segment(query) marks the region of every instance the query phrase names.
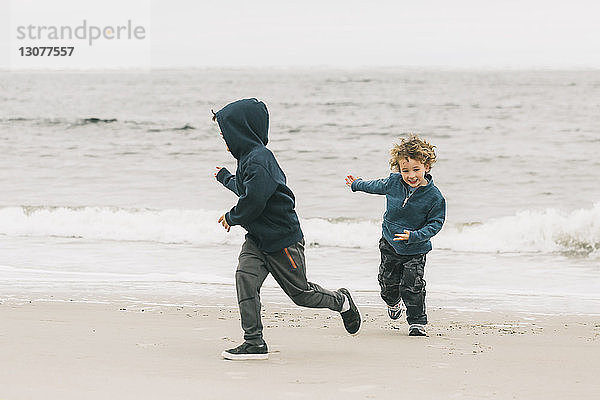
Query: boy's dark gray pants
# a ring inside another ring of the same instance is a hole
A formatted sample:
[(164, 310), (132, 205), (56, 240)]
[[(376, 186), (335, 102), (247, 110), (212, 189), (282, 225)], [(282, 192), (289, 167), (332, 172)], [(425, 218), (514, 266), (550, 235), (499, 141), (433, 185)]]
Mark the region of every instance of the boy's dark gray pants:
[(425, 307), (426, 283), (424, 279), (424, 270), (426, 259), (426, 254), (408, 255), (401, 255), (397, 254), (391, 245), (382, 237), (379, 244), (381, 256), (378, 278), (381, 290), (381, 296), (388, 306), (395, 306), (402, 299), (407, 309), (407, 322), (410, 324), (427, 324), (427, 317)]
[(239, 256), (239, 262), (236, 273), (236, 283), (237, 295), (245, 341), (254, 344), (260, 344), (264, 342), (262, 336), (263, 326), (261, 320), (260, 288), (270, 272), (279, 285), (295, 304), (306, 307), (315, 308), (327, 308), (339, 312), (342, 308), (344, 300), (344, 294), (327, 290), (316, 284), (307, 281), (304, 251), (304, 240), (282, 250), (278, 252), (270, 253), (261, 251), (250, 237), (247, 237)]

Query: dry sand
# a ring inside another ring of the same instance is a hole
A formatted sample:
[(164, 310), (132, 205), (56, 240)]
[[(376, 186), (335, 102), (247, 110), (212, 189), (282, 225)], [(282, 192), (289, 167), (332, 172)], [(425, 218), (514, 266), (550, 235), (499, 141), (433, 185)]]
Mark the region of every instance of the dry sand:
[(0, 305), (0, 400), (45, 399), (318, 399), (598, 399), (600, 395), (600, 318), (595, 316), (547, 316), (518, 314), (461, 312), (437, 309), (429, 310), (428, 338), (408, 337), (406, 321), (389, 321), (383, 308), (363, 307), (363, 329), (358, 337), (347, 336), (338, 315), (330, 311), (299, 308), (290, 304), (266, 304), (264, 308), (265, 336), (271, 351), (268, 361), (225, 361), (220, 356), (221, 350), (238, 345), (242, 337), (237, 310), (231, 300), (224, 300), (225, 306), (180, 307), (129, 305), (123, 303), (101, 304), (38, 302), (20, 304), (7, 300)]

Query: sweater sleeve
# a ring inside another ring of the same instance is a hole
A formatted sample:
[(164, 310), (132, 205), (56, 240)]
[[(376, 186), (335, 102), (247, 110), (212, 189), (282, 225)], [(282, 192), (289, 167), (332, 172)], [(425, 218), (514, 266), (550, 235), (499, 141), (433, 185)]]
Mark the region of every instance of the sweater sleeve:
[(354, 181), (351, 186), (352, 191), (360, 191), (372, 194), (378, 194), (383, 195), (387, 194), (389, 185), (390, 177), (374, 180), (365, 181), (360, 178)]
[(428, 240), (439, 232), (441, 229), (445, 220), (446, 208), (445, 198), (443, 198), (435, 203), (427, 215), (427, 222), (421, 229), (410, 232), (408, 244), (423, 242)]
[(236, 181), (235, 175), (231, 174), (226, 168), (221, 168), (217, 174), (216, 179), (221, 183), (227, 188), (233, 192), (239, 197), (239, 194), (237, 190)]
[(250, 164), (246, 169), (246, 175), (244, 179), (244, 185), (245, 193), (239, 197), (238, 202), (230, 211), (225, 214), (225, 218), (230, 226), (247, 224), (258, 218), (266, 206), (266, 204), (277, 188), (277, 184), (275, 181), (263, 166), (256, 164)]

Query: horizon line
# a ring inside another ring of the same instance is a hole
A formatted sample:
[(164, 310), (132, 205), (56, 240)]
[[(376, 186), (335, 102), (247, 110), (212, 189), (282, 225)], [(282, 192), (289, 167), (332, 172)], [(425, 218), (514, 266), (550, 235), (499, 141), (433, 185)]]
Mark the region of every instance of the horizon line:
[(349, 66), (316, 64), (314, 65), (251, 65), (237, 66), (233, 65), (177, 66), (145, 67), (141, 66), (121, 67), (74, 67), (70, 68), (60, 67), (20, 68), (0, 67), (0, 72), (11, 72), (15, 73), (28, 72), (135, 72), (145, 71), (149, 72), (193, 70), (224, 70), (228, 71), (245, 70), (261, 70), (265, 69), (276, 70), (304, 71), (314, 69), (318, 70), (345, 71), (386, 70), (415, 70), (432, 71), (495, 72), (528, 72), (540, 71), (557, 72), (600, 71), (600, 66), (546, 66), (542, 65), (522, 66), (446, 66), (424, 65), (359, 65)]

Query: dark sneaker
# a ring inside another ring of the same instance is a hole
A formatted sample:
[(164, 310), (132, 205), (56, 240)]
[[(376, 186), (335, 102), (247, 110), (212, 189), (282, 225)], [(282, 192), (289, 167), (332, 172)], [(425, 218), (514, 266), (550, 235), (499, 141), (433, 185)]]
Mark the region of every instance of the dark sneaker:
[(389, 317), (393, 320), (396, 320), (401, 317), (402, 314), (404, 310), (404, 304), (401, 299), (399, 303), (392, 307), (388, 306), (388, 313)]
[(266, 343), (259, 345), (255, 345), (245, 342), (235, 348), (231, 349), (222, 352), (222, 357), (229, 360), (263, 360), (268, 359), (268, 349)]
[(342, 313), (341, 314), (343, 320), (344, 326), (347, 332), (352, 335), (356, 335), (359, 333), (361, 326), (361, 315), (348, 290), (344, 288), (341, 288), (337, 291), (347, 297), (350, 305), (350, 309)]
[(420, 324), (411, 324), (409, 328), (409, 336), (427, 336), (425, 329), (425, 326)]

